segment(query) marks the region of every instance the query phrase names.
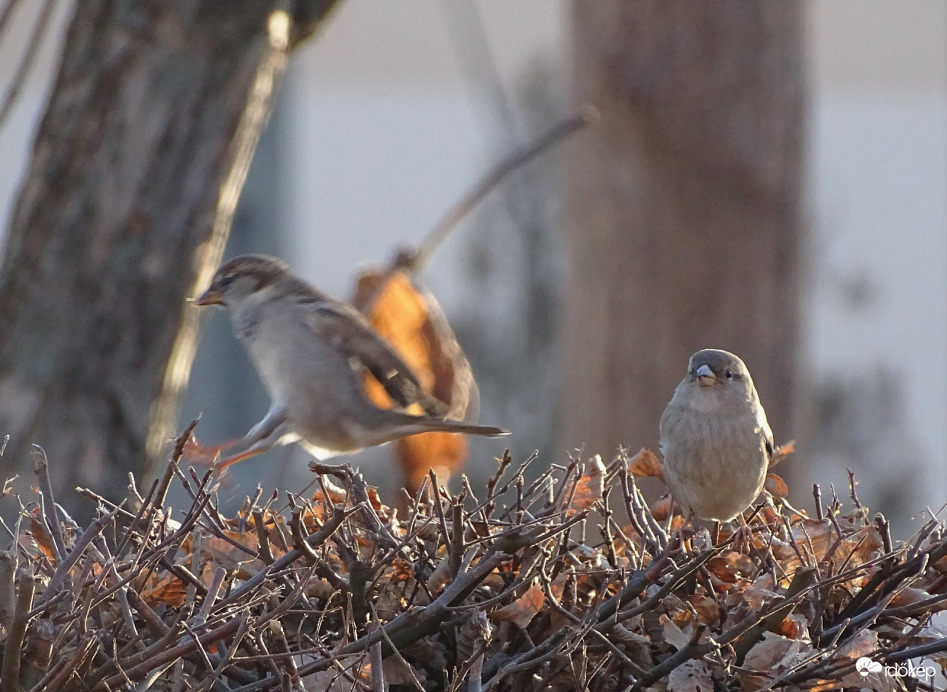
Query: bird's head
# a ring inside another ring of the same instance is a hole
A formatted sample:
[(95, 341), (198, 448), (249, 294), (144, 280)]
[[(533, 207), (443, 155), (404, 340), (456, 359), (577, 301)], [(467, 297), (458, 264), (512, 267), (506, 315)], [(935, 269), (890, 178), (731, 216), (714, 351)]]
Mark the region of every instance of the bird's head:
[(727, 351), (716, 349), (704, 349), (696, 353), (691, 357), (688, 368), (688, 378), (700, 388), (715, 391), (726, 391), (732, 389), (748, 390), (753, 387), (752, 380), (744, 362), (736, 355)]
[(289, 268), (283, 261), (273, 257), (262, 255), (241, 255), (226, 262), (217, 270), (208, 289), (194, 301), (199, 306), (222, 305), (226, 307), (232, 307), (239, 302), (269, 286), (273, 285), (290, 275)]

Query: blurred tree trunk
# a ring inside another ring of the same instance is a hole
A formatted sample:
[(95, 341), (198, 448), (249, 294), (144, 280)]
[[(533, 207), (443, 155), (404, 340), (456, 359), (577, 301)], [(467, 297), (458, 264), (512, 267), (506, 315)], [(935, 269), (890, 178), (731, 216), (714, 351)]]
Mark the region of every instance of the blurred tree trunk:
[(619, 445), (655, 447), (660, 416), (694, 351), (708, 346), (733, 350), (749, 364), (778, 441), (801, 434), (795, 412), (800, 384), (795, 372), (799, 336), (800, 212), (804, 111), (803, 7), (799, 0), (770, 3), (722, 3), (704, 0), (574, 2), (575, 82), (579, 100), (599, 107), (602, 122), (572, 147), (566, 206), (569, 277), (565, 291), (562, 443), (608, 454)]
[(313, 32), (335, 0), (302, 0), (280, 3), (269, 0), (81, 0), (68, 30), (61, 65), (34, 145), (32, 160), (16, 203), (0, 273), (0, 434), (12, 435), (0, 467), (4, 478), (16, 473), (30, 477), (29, 443), (45, 447), (57, 491), (85, 484), (112, 498), (124, 497), (128, 471), (140, 471), (148, 454), (154, 459), (170, 436), (178, 396), (187, 379), (194, 348), (197, 312), (185, 303), (218, 265), (242, 184), (289, 50)]

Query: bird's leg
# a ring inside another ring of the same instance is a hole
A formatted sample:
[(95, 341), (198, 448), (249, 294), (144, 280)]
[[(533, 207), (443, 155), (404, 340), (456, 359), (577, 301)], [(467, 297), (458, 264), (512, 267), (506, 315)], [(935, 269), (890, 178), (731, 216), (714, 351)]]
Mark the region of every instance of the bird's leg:
[(231, 466), (239, 462), (267, 451), (275, 445), (271, 442), (266, 444), (257, 444), (237, 454), (224, 459), (220, 459), (213, 464), (215, 470), (222, 472)]
[(242, 444), (249, 445), (245, 450), (233, 456), (215, 461), (214, 466), (215, 470), (222, 471), (241, 461), (269, 450), (281, 440), (284, 434), (280, 430), (287, 420), (286, 411), (282, 408), (273, 406), (268, 412), (264, 418), (251, 429), (241, 441)]
[(685, 536), (685, 529), (688, 524), (692, 523), (695, 516), (693, 510), (687, 510), (686, 515), (684, 511), (686, 508), (683, 504), (677, 504), (681, 509), (682, 522), (676, 532), (673, 529), (673, 520), (675, 503), (673, 495), (669, 495), (669, 501), (667, 521), (663, 531), (669, 540), (676, 533), (680, 542), (683, 543)]
[[(689, 524), (691, 527), (692, 532), (688, 538), (688, 540), (697, 535), (697, 528), (694, 524), (695, 514), (692, 509), (687, 511), (686, 515), (682, 514), (683, 520), (680, 529), (679, 529), (681, 541), (684, 541), (684, 533), (685, 527)], [(682, 505), (682, 510), (686, 509)]]
[(752, 530), (747, 523), (743, 513), (742, 512), (736, 517), (737, 527), (734, 533), (734, 540), (733, 544), (735, 551), (743, 553), (749, 553), (749, 549), (752, 545), (752, 539), (753, 535)]

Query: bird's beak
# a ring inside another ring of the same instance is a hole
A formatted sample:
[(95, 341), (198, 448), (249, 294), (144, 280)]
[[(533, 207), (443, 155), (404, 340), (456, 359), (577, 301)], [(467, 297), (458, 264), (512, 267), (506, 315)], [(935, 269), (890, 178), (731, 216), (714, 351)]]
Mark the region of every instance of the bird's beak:
[(221, 293), (212, 286), (196, 299), (195, 302), (198, 306), (218, 305), (223, 304)]
[(716, 381), (716, 377), (708, 365), (705, 364), (699, 367), (696, 371), (697, 380), (699, 385), (703, 387), (712, 386)]

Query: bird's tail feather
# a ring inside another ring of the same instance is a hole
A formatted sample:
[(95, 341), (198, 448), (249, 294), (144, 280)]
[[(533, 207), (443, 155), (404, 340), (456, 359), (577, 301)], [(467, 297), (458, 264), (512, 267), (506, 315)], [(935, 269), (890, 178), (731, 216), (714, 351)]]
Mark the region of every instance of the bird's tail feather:
[[(459, 433), (491, 437), (508, 436), (510, 432), (501, 428), (426, 416), (418, 416), (392, 411), (385, 411), (390, 422), (394, 422), (403, 429), (410, 427), (415, 428), (417, 433), (426, 432), (438, 432)], [(391, 419), (396, 416), (396, 420)]]

